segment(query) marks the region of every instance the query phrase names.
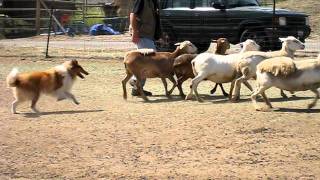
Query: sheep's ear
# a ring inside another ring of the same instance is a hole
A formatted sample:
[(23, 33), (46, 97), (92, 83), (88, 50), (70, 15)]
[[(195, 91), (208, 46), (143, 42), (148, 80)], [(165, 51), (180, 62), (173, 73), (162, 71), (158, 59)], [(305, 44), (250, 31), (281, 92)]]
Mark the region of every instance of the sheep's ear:
[(280, 38), (278, 39), (282, 42), (286, 41), (287, 38)]
[(72, 66), (73, 65), (74, 66), (78, 65), (78, 61), (74, 59), (71, 61)]
[(179, 42), (174, 44), (176, 46), (178, 46), (182, 43)]
[(182, 49), (188, 44), (184, 42), (183, 42), (181, 43), (180, 44), (180, 49)]
[(211, 42), (216, 43), (218, 41), (213, 39), (212, 40)]

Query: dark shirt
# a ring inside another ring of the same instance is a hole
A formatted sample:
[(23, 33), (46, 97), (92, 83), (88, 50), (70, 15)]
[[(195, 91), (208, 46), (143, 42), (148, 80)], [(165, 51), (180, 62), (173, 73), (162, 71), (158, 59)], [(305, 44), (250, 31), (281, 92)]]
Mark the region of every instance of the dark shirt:
[[(141, 10), (142, 12), (144, 5), (144, 1), (146, 0), (135, 0), (135, 2), (133, 8), (132, 13), (136, 14), (140, 14)], [(155, 7), (154, 8), (158, 10), (159, 9), (157, 0), (152, 0), (154, 4)]]

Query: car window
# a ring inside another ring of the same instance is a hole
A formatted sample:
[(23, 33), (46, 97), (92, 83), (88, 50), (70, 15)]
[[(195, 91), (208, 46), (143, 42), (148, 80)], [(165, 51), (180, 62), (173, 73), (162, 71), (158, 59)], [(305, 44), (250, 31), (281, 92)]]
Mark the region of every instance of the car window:
[(222, 3), (221, 0), (195, 0), (195, 7), (212, 7), (212, 4), (217, 3), (221, 4)]
[(228, 0), (228, 7), (231, 8), (235, 7), (250, 6), (259, 6), (258, 2), (256, 1), (258, 0)]
[(167, 8), (168, 7), (176, 8), (183, 7), (190, 7), (191, 0), (168, 0)]

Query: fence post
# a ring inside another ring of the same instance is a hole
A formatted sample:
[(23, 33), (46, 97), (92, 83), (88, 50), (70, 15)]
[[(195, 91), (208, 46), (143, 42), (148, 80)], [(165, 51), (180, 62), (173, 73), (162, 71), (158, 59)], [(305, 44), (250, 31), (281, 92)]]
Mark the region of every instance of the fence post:
[(36, 0), (36, 19), (35, 26), (37, 35), (41, 34), (40, 33), (40, 21), (41, 11), (41, 7), (40, 0)]

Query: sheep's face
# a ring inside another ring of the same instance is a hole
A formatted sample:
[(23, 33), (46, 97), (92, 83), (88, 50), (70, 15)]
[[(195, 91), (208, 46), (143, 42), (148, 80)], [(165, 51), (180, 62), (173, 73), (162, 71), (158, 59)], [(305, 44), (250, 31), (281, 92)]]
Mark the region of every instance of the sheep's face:
[(230, 43), (227, 38), (220, 38), (217, 40), (212, 42), (216, 42), (217, 43), (217, 47), (220, 47), (226, 50), (229, 49), (230, 49)]
[(290, 36), (286, 38), (279, 38), (280, 40), (281, 42), (282, 40), (283, 46), (287, 46), (287, 48), (293, 51), (300, 50), (304, 49), (305, 47), (305, 45), (299, 40), (292, 36)]
[(197, 53), (197, 48), (194, 44), (189, 41), (183, 41), (185, 42), (177, 43), (174, 45), (179, 45), (179, 49), (183, 50), (185, 53), (189, 54), (193, 54)]
[(240, 43), (240, 45), (244, 52), (245, 51), (257, 51), (261, 48), (260, 47), (254, 40), (248, 39), (244, 42)]

